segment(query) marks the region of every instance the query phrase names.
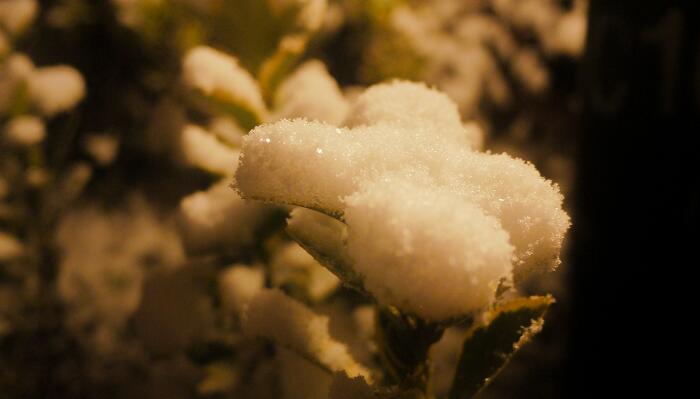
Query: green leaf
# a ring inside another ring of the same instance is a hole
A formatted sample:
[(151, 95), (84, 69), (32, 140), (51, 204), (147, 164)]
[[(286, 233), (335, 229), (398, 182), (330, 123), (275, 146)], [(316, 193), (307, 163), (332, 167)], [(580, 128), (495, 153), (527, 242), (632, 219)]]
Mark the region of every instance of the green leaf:
[(9, 118), (28, 113), (31, 107), (28, 84), (23, 80), (10, 88), (11, 93), (8, 107), (5, 112)]
[(185, 100), (195, 107), (207, 112), (221, 113), (232, 117), (243, 130), (247, 131), (262, 123), (265, 117), (264, 112), (257, 110), (252, 105), (236, 99), (231, 98), (231, 96), (221, 90), (213, 92), (210, 96), (196, 91), (189, 93)]
[(214, 15), (209, 14), (205, 20), (209, 31), (209, 38), (206, 42), (216, 47), (225, 49), (236, 56), (247, 70), (257, 71), (264, 60), (274, 53), (282, 37), (293, 30), (294, 19), (287, 15), (276, 15), (274, 11), (270, 9), (271, 1), (249, 0), (224, 1)]
[(264, 119), (264, 115), (247, 104), (236, 102), (222, 96), (215, 96), (210, 100), (214, 106), (222, 112), (233, 117), (244, 130), (249, 130), (262, 123)]
[(485, 323), (472, 327), (465, 340), (449, 397), (451, 399), (471, 398), (485, 388), (497, 373), (502, 370), (514, 354), (540, 330), (545, 312), (554, 301), (551, 296), (535, 296), (527, 298), (520, 298), (501, 303), (487, 313)]
[(291, 34), (286, 36), (281, 39), (275, 52), (262, 63), (259, 72), (259, 82), (263, 96), (268, 104), (273, 103), (275, 93), (279, 85), (297, 64), (306, 49), (309, 39), (309, 34)]

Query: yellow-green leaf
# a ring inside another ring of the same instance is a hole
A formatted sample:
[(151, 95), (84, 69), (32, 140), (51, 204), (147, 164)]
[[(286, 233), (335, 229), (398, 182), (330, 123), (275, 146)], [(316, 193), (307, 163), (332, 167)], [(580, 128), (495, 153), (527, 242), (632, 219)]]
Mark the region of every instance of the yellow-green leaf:
[(451, 399), (458, 399), (471, 398), (487, 386), (493, 378), (508, 362), (512, 356), (540, 330), (545, 312), (554, 301), (551, 296), (534, 296), (527, 298), (520, 298), (501, 303), (486, 314), (484, 323), (472, 327), (465, 340), (449, 397)]
[(309, 34), (303, 33), (301, 34), (287, 35), (280, 41), (276, 50), (271, 56), (264, 61), (259, 70), (259, 81), (262, 93), (268, 104), (273, 102), (275, 93), (277, 88), (283, 80), (292, 70), (297, 64), (305, 50), (309, 40)]

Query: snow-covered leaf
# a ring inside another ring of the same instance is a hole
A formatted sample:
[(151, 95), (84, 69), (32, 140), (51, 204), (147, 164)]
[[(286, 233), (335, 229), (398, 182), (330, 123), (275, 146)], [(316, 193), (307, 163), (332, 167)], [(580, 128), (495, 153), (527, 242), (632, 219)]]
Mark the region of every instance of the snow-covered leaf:
[(310, 361), (331, 372), (345, 371), (350, 377), (361, 376), (370, 379), (370, 373), (368, 369), (354, 360), (350, 354), (345, 344), (337, 341), (330, 336), (328, 328), (329, 321), (328, 317), (318, 315), (301, 303), (294, 300), (277, 289), (263, 289), (252, 298), (245, 309), (242, 321), (243, 330), (246, 335), (263, 337), (271, 340), (277, 344), (293, 351)]
[(234, 117), (244, 129), (249, 129), (260, 123), (264, 119), (267, 112), (258, 84), (251, 74), (243, 68), (235, 57), (206, 46), (199, 46), (190, 50), (183, 59), (183, 81), (198, 94), (210, 105), (216, 109)]
[(309, 38), (307, 34), (296, 34), (283, 37), (274, 53), (264, 61), (259, 70), (259, 80), (264, 98), (271, 102), (274, 98), (275, 92), (280, 84), (296, 65), (303, 54), (308, 43)]
[(317, 261), (338, 277), (344, 285), (365, 294), (361, 278), (354, 270), (353, 263), (348, 254), (345, 244), (347, 233), (346, 226), (341, 222), (331, 217), (312, 210), (301, 208), (296, 208), (291, 213), (286, 230), (289, 235)]
[(536, 334), (540, 331), (542, 325), (545, 312), (554, 301), (551, 296), (532, 296), (534, 297), (514, 299), (498, 305), (485, 315), (486, 320), (484, 324), (474, 326), (465, 339), (450, 394), (450, 399), (464, 399), (472, 397), (486, 387), (495, 376), (508, 362), (514, 354)]

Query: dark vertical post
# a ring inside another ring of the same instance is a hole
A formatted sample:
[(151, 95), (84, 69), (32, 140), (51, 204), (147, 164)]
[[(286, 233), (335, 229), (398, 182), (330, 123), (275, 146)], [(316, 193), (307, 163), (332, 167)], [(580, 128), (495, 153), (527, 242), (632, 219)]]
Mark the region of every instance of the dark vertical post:
[(690, 310), (698, 285), (698, 219), (700, 148), (694, 142), (700, 138), (700, 46), (698, 1), (592, 0), (589, 12), (589, 27), (582, 79), (585, 107), (585, 132), (580, 145), (572, 243), (572, 328), (566, 397), (610, 397), (615, 394), (646, 393), (655, 397), (652, 390), (661, 388), (667, 398), (682, 381), (681, 375), (695, 367), (677, 362), (685, 357), (692, 365), (700, 334), (688, 334), (695, 330), (689, 324), (699, 312)]

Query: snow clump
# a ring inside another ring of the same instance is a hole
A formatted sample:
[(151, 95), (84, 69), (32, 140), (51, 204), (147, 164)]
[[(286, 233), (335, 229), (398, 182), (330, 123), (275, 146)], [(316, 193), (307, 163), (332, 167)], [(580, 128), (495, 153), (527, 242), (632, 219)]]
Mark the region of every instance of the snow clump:
[(245, 139), (235, 182), (243, 197), (307, 207), (342, 219), (347, 225), (347, 247), (356, 272), (364, 279), (365, 288), (381, 301), (431, 320), (440, 320), (471, 313), (490, 305), (499, 283), (514, 280), (516, 284), (557, 266), (563, 237), (569, 226), (569, 217), (562, 209), (562, 197), (557, 186), (542, 177), (532, 164), (508, 155), (479, 152), (470, 146), (473, 135), (460, 119), (455, 105), (444, 95), (421, 84), (405, 82), (394, 82), (374, 86), (356, 99), (343, 127), (303, 119), (285, 120), (256, 127)]

